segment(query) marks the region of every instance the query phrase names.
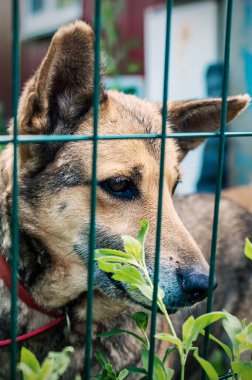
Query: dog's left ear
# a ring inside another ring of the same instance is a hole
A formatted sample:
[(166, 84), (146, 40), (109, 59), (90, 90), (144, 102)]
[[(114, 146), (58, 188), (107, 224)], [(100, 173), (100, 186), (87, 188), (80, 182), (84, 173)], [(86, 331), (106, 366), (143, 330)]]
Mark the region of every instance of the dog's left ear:
[[(50, 46), (46, 55), (40, 66), (33, 77), (26, 85), (20, 100), (19, 109), (19, 126), (21, 134), (70, 134), (74, 133), (74, 127), (80, 118), (84, 117), (87, 112), (92, 108), (94, 89), (94, 34), (91, 27), (87, 24), (81, 21), (76, 21), (60, 28), (53, 37)], [(100, 88), (100, 98), (101, 102), (106, 99), (106, 95), (102, 82)]]
[[(168, 106), (168, 116), (170, 129), (175, 132), (212, 132), (218, 130), (220, 127), (220, 121), (222, 100), (217, 98), (218, 99), (192, 100), (170, 102)], [(227, 119), (227, 123), (231, 122), (234, 119), (247, 107), (250, 101), (250, 98), (248, 94), (236, 96), (228, 97)], [(180, 155), (179, 159), (182, 160), (189, 150), (193, 149), (200, 145), (205, 139), (203, 138), (191, 138), (180, 138), (176, 140), (179, 150)]]

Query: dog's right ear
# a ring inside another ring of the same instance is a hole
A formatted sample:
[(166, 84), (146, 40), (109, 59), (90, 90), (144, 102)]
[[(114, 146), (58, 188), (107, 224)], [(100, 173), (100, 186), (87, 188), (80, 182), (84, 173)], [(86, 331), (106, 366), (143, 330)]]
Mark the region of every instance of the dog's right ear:
[[(185, 133), (196, 132), (212, 132), (217, 131), (220, 127), (220, 122), (222, 103), (222, 98), (208, 98), (210, 99), (196, 100), (189, 100), (173, 101), (168, 104), (168, 115), (170, 127), (172, 131)], [(231, 96), (227, 98), (227, 115), (226, 122), (229, 123), (237, 117), (242, 112), (246, 109), (250, 102), (250, 96), (246, 93), (245, 95)], [(179, 160), (182, 160), (188, 152), (201, 144), (206, 138), (178, 138), (176, 141), (178, 150)]]
[[(93, 84), (94, 78), (94, 34), (90, 26), (81, 21), (77, 21), (59, 29), (53, 38), (46, 56), (32, 79), (28, 82), (20, 99), (19, 110), (18, 114), (20, 131), (21, 134), (70, 134), (74, 133), (74, 127), (80, 118), (84, 116), (92, 106), (94, 88)], [(103, 87), (101, 84), (100, 89), (100, 98), (101, 102), (107, 98)]]

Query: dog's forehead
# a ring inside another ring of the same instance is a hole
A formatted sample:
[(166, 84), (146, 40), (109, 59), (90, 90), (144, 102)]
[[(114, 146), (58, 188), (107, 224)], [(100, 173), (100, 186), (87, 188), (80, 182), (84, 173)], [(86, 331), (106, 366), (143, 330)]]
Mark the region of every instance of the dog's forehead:
[[(99, 129), (98, 133), (101, 135), (129, 135), (133, 134), (140, 135), (152, 134), (154, 135), (161, 134), (162, 126), (161, 105), (137, 98), (136, 96), (114, 91), (108, 91), (107, 101), (101, 105), (99, 115)], [(134, 142), (140, 142), (140, 140), (144, 142), (148, 150), (155, 158), (159, 160), (160, 154), (160, 138), (144, 138), (142, 139), (135, 139)], [(92, 134), (93, 126), (93, 115), (90, 115), (89, 119), (82, 123), (77, 133), (84, 134)], [(176, 156), (176, 144), (172, 138), (166, 141), (170, 151), (170, 152)], [(167, 122), (167, 133), (172, 132)], [(119, 138), (115, 141), (119, 142)]]
[[(143, 100), (131, 95), (127, 95), (113, 91), (108, 91), (108, 97), (106, 103), (101, 105), (99, 115), (99, 135), (112, 135), (151, 134), (161, 134), (162, 124), (162, 118), (160, 108), (157, 104)], [(143, 139), (125, 139), (99, 140), (98, 150), (99, 164), (100, 170), (106, 172), (114, 169), (118, 171), (124, 167), (129, 167), (129, 162), (133, 168), (146, 166), (153, 166), (154, 170), (158, 171), (160, 160), (161, 142), (160, 138), (145, 138)], [(166, 139), (166, 163), (167, 172), (175, 172), (176, 176), (178, 162), (176, 144), (173, 139)], [(81, 134), (92, 134), (93, 126), (93, 116), (91, 115), (89, 119), (84, 121), (77, 132)], [(92, 144), (89, 144), (89, 149), (85, 143), (86, 147), (83, 151), (84, 160), (86, 166), (91, 167), (91, 152)], [(171, 131), (167, 123), (167, 132)]]

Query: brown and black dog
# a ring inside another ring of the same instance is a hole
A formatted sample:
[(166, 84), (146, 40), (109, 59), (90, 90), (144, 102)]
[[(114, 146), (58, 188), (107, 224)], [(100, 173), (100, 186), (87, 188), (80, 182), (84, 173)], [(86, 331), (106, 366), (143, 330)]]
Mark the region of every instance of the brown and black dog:
[[(45, 309), (61, 312), (67, 307), (72, 319), (72, 333), (69, 339), (65, 338), (61, 328), (25, 343), (40, 359), (50, 350), (59, 350), (70, 343), (74, 345), (76, 350), (69, 370), (64, 378), (73, 380), (75, 372), (83, 373), (85, 334), (85, 296), (87, 288), (87, 266), (90, 214), (90, 203), (92, 168), (92, 141), (21, 144), (19, 148), (19, 205), (20, 251), (19, 277), (35, 301)], [(25, 86), (19, 102), (18, 121), (20, 134), (38, 135), (42, 134), (55, 135), (64, 134), (93, 136), (93, 113), (94, 37), (92, 29), (85, 23), (78, 21), (62, 28), (55, 34), (47, 54), (37, 71)], [(160, 156), (160, 140), (133, 139), (129, 140), (99, 140), (97, 174), (97, 247), (122, 248), (121, 234), (136, 235), (139, 228), (138, 220), (149, 219), (150, 227), (146, 247), (146, 259), (149, 270), (153, 276)], [(172, 195), (181, 177), (179, 163), (190, 150), (198, 146), (204, 139), (167, 139), (166, 147), (160, 278), (160, 285), (166, 293), (164, 301), (168, 311), (173, 312), (201, 301), (206, 297), (208, 289), (208, 264), (195, 240), (185, 227), (174, 208)], [(117, 368), (135, 365), (140, 359), (140, 348), (131, 338), (117, 337), (102, 342), (96, 337), (99, 332), (117, 327), (131, 329), (129, 316), (131, 308), (150, 308), (148, 301), (138, 293), (113, 280), (96, 266), (94, 276), (95, 288), (93, 342)], [(99, 130), (100, 135), (156, 133), (161, 133), (161, 106), (120, 93), (105, 90), (102, 81), (100, 87)], [(169, 119), (167, 123), (167, 132), (216, 131), (219, 127), (221, 99), (170, 102), (169, 107)], [(0, 156), (0, 166), (1, 173), (0, 224), (1, 248), (6, 259), (10, 264), (10, 221), (12, 206), (12, 172), (13, 148), (11, 143)], [(33, 310), (19, 302), (19, 335), (47, 323), (48, 317)], [(0, 339), (10, 338), (10, 293), (0, 278)], [(227, 122), (232, 121), (249, 104), (249, 96), (243, 95), (228, 98)], [(194, 218), (195, 229), (201, 241), (205, 239), (203, 213), (210, 222), (209, 199), (203, 205), (199, 199), (198, 211)], [(8, 379), (9, 349), (0, 350), (0, 378)], [(242, 233), (251, 229), (251, 222), (244, 222)], [(240, 222), (240, 213), (235, 208), (238, 214), (233, 218)], [(190, 198), (183, 198), (183, 204), (190, 202)], [(239, 234), (239, 243), (244, 238)], [(212, 229), (206, 221), (206, 228)]]

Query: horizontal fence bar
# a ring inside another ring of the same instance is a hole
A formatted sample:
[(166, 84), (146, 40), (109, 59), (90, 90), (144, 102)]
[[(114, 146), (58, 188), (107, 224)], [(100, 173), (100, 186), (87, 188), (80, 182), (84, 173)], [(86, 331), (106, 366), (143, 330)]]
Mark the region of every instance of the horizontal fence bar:
[[(40, 135), (36, 136), (30, 135), (19, 135), (17, 138), (17, 142), (21, 144), (25, 143), (29, 143), (60, 142), (68, 142), (89, 141), (93, 141), (93, 136), (73, 135)], [(125, 135), (98, 135), (97, 138), (99, 140), (113, 140), (148, 139), (161, 139), (163, 134), (133, 134)], [(169, 133), (165, 135), (165, 138), (179, 139), (186, 138), (216, 138), (220, 137), (220, 132), (196, 132), (194, 133)], [(252, 137), (252, 130), (247, 132), (226, 132), (225, 135), (227, 137)], [(8, 136), (0, 136), (0, 145), (14, 142), (14, 140)]]

